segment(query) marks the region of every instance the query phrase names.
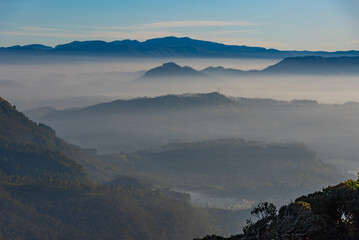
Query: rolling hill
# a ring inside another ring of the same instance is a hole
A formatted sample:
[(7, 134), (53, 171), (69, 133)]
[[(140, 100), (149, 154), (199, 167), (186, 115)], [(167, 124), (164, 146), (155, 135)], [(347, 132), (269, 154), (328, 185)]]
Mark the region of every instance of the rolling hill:
[(324, 186), (343, 180), (345, 176), (340, 170), (331, 165), (323, 163), (314, 152), (307, 148), (304, 144), (294, 143), (265, 143), (250, 141), (246, 141), (242, 139), (218, 139), (213, 141), (192, 142), (167, 145), (157, 150), (142, 151), (125, 155), (107, 155), (105, 159), (111, 159), (114, 166), (119, 165), (123, 171), (145, 179), (158, 186), (167, 187), (189, 191), (198, 191), (218, 196), (239, 197), (249, 199), (259, 199), (263, 198), (276, 199), (282, 195), (288, 199), (307, 192), (320, 189)]

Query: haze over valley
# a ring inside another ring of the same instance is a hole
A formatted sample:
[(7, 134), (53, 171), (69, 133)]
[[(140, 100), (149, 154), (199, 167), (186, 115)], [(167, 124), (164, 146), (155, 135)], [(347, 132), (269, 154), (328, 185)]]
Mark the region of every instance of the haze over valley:
[(83, 1), (5, 0), (0, 3), (0, 240), (86, 240), (255, 240), (359, 240), (359, 59), (358, 2), (353, 0), (243, 1), (214, 0), (152, 1)]

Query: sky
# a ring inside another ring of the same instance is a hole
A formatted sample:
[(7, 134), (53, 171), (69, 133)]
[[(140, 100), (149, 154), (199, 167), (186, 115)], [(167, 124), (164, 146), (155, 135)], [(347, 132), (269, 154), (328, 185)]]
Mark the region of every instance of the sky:
[(53, 0), (0, 0), (0, 47), (37, 43), (52, 46), (77, 40), (101, 40), (110, 41), (128, 39), (135, 39), (141, 41), (153, 38), (168, 36), (187, 37), (236, 45), (256, 46), (286, 50), (321, 50), (330, 51), (359, 49), (359, 0), (183, 0), (179, 1), (171, 0)]

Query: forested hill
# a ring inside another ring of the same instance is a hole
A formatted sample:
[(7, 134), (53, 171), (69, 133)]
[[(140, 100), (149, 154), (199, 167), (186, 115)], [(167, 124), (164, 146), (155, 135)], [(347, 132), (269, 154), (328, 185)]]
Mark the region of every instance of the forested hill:
[(156, 97), (152, 97), (136, 98), (128, 100), (118, 100), (107, 103), (103, 103), (80, 109), (74, 110), (65, 110), (52, 112), (44, 116), (45, 119), (64, 118), (71, 116), (72, 117), (77, 116), (83, 116), (83, 114), (101, 114), (132, 113), (139, 111), (144, 112), (152, 111), (175, 110), (187, 109), (199, 107), (216, 106), (236, 104), (235, 102), (229, 98), (217, 92), (210, 93), (206, 93), (174, 95), (167, 95)]
[(20, 178), (25, 177), (29, 177), (34, 180), (41, 181), (45, 179), (58, 179), (64, 181), (69, 181), (81, 183), (90, 182), (82, 166), (73, 160), (58, 152), (48, 150), (33, 143), (15, 142), (1, 136), (0, 137), (0, 176), (15, 176)]
[[(304, 144), (296, 143), (274, 143), (270, 144), (240, 139), (220, 139), (211, 141), (193, 142), (167, 145), (158, 150), (142, 151), (124, 156), (118, 155), (112, 155), (112, 162), (121, 165), (124, 172), (131, 172), (146, 179), (155, 184), (168, 187), (199, 191), (203, 191), (217, 195), (239, 196), (251, 199), (287, 197), (292, 196), (319, 189), (329, 184), (345, 179), (345, 177), (340, 170), (331, 165), (323, 163), (314, 152), (307, 148)], [(111, 155), (106, 155), (106, 159), (111, 159)]]
[(100, 163), (95, 155), (89, 151), (81, 149), (81, 148), (67, 143), (56, 136), (55, 131), (46, 125), (40, 123), (38, 124), (30, 120), (22, 113), (16, 110), (15, 106), (11, 106), (6, 100), (0, 98), (0, 135), (5, 139), (2, 141), (9, 141), (19, 143), (19, 149), (26, 149), (26, 145), (32, 144), (42, 151), (58, 152), (62, 154), (67, 158), (71, 158), (84, 165), (85, 169), (93, 179), (102, 180), (109, 178), (110, 174), (105, 172), (106, 171), (99, 167)]
[[(57, 137), (52, 129), (44, 125), (39, 125), (29, 120), (6, 101), (1, 98), (0, 110), (0, 239), (36, 239), (53, 240), (76, 239), (82, 240), (113, 239), (153, 240), (162, 239), (172, 239), (181, 240), (203, 235), (207, 232), (219, 232), (213, 226), (213, 221), (207, 210), (191, 207), (188, 194), (174, 193), (168, 191), (152, 190), (150, 185), (136, 180), (119, 176), (105, 186), (92, 181), (88, 178), (81, 165), (72, 160), (68, 155), (83, 157), (87, 155), (79, 155), (84, 150), (66, 143)], [(90, 158), (82, 160), (92, 163)], [(129, 186), (137, 182), (138, 186)], [(97, 165), (87, 165), (89, 168)], [(93, 171), (103, 171), (95, 169)]]

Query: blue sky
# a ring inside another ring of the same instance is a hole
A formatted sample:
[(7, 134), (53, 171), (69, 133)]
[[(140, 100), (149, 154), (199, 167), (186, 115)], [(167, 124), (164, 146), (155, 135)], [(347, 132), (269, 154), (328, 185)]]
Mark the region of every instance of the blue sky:
[(0, 0), (0, 46), (23, 45), (33, 43), (40, 43), (53, 46), (57, 44), (78, 40), (103, 40), (108, 41), (126, 39), (136, 39), (141, 41), (151, 38), (167, 36), (187, 36), (193, 38), (220, 42), (230, 44), (256, 46), (260, 46), (268, 48), (305, 50), (338, 50), (359, 49), (359, 0), (184, 0), (180, 1), (162, 0), (74, 0), (70, 1), (66, 0)]

